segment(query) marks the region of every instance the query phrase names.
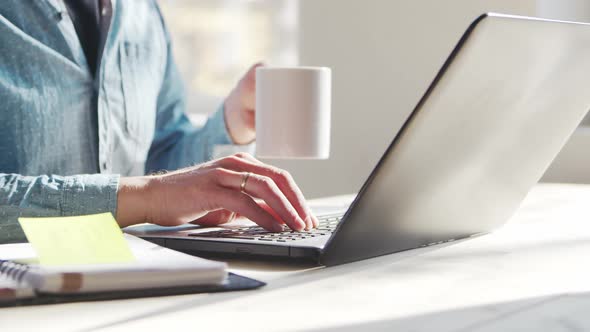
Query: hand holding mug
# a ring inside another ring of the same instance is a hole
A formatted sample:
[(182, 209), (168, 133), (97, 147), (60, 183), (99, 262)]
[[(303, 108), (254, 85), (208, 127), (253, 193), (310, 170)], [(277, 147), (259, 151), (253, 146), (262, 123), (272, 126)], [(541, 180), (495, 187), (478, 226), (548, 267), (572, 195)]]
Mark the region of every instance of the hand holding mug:
[(225, 119), (229, 134), (235, 144), (246, 144), (251, 142), (256, 138), (255, 123), (255, 93), (256, 85), (255, 80), (256, 68), (261, 67), (262, 63), (257, 63), (250, 68), (234, 88), (225, 100), (224, 105)]
[(300, 158), (325, 159), (329, 158), (330, 142), (331, 100), (331, 69), (324, 67), (267, 67), (259, 63), (251, 67), (225, 100), (224, 105), (226, 123), (230, 135), (235, 144), (245, 144), (257, 139), (257, 156), (267, 158)]
[(256, 156), (264, 158), (292, 158), (325, 159), (329, 158), (330, 142), (331, 100), (331, 69), (324, 67), (257, 67), (256, 72), (256, 133), (257, 137)]

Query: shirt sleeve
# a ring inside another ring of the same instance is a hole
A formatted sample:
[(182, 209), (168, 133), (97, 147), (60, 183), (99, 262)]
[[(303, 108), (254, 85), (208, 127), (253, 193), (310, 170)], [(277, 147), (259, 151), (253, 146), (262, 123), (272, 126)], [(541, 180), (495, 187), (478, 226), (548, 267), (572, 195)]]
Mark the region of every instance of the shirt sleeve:
[(167, 48), (167, 60), (164, 79), (158, 97), (155, 133), (146, 164), (146, 173), (163, 170), (177, 169), (213, 159), (215, 146), (220, 145), (229, 145), (233, 144), (226, 128), (223, 105), (214, 113), (208, 119), (203, 127), (197, 128), (191, 123), (185, 113), (185, 95), (183, 83), (173, 57), (169, 33), (166, 30)]
[(6, 174), (0, 173), (0, 243), (25, 242), (26, 238), (18, 222), (18, 217), (45, 217), (83, 215), (99, 213), (110, 212), (115, 216), (117, 207), (117, 192), (119, 181), (119, 175), (107, 175), (103, 174), (62, 176), (53, 175), (33, 176), (26, 176), (15, 174)]

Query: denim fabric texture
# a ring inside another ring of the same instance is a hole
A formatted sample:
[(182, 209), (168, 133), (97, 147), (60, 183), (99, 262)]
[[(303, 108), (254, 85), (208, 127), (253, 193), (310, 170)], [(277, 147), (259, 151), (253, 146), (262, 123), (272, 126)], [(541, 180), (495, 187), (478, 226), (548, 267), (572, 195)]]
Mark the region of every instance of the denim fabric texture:
[(225, 125), (222, 107), (215, 112), (201, 128), (192, 125), (185, 114), (182, 82), (172, 57), (170, 39), (155, 0), (123, 0), (111, 1), (114, 9), (101, 60), (94, 75), (90, 72), (79, 40), (62, 0), (2, 0), (0, 12), (0, 243), (24, 241), (25, 237), (17, 221), (18, 216), (63, 216), (110, 212), (116, 215), (118, 187), (120, 176), (142, 175), (154, 171), (179, 168), (211, 159), (214, 148), (218, 145), (232, 144)]

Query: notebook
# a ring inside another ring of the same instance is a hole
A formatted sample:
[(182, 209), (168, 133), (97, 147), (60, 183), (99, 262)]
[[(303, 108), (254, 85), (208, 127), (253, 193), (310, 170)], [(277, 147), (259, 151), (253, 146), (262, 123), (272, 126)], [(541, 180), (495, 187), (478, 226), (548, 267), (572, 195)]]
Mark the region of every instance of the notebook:
[(0, 303), (9, 301), (13, 301), (19, 299), (26, 299), (35, 297), (35, 292), (31, 286), (20, 283), (12, 279), (7, 276), (0, 274)]
[(102, 264), (80, 265), (41, 266), (35, 262), (35, 252), (29, 243), (0, 245), (0, 304), (7, 303), (33, 304), (150, 296), (203, 292), (212, 292), (255, 288), (265, 285), (258, 281), (227, 273), (227, 264), (196, 257), (162, 247), (128, 234), (123, 235), (135, 258), (133, 262)]

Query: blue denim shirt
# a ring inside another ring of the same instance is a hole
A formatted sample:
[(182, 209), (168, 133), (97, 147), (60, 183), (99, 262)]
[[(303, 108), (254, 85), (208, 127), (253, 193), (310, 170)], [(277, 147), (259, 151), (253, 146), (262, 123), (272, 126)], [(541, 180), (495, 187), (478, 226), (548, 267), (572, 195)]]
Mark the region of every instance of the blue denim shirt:
[(202, 128), (192, 126), (184, 112), (184, 99), (182, 83), (172, 57), (170, 39), (154, 0), (114, 0), (112, 18), (101, 61), (94, 76), (90, 71), (74, 27), (61, 0), (2, 0), (0, 13), (0, 243), (25, 240), (17, 221), (18, 216), (60, 216), (110, 212), (116, 214), (119, 176), (139, 175), (164, 169), (175, 169), (210, 159), (215, 144), (231, 144), (225, 125), (222, 108), (213, 114)]

